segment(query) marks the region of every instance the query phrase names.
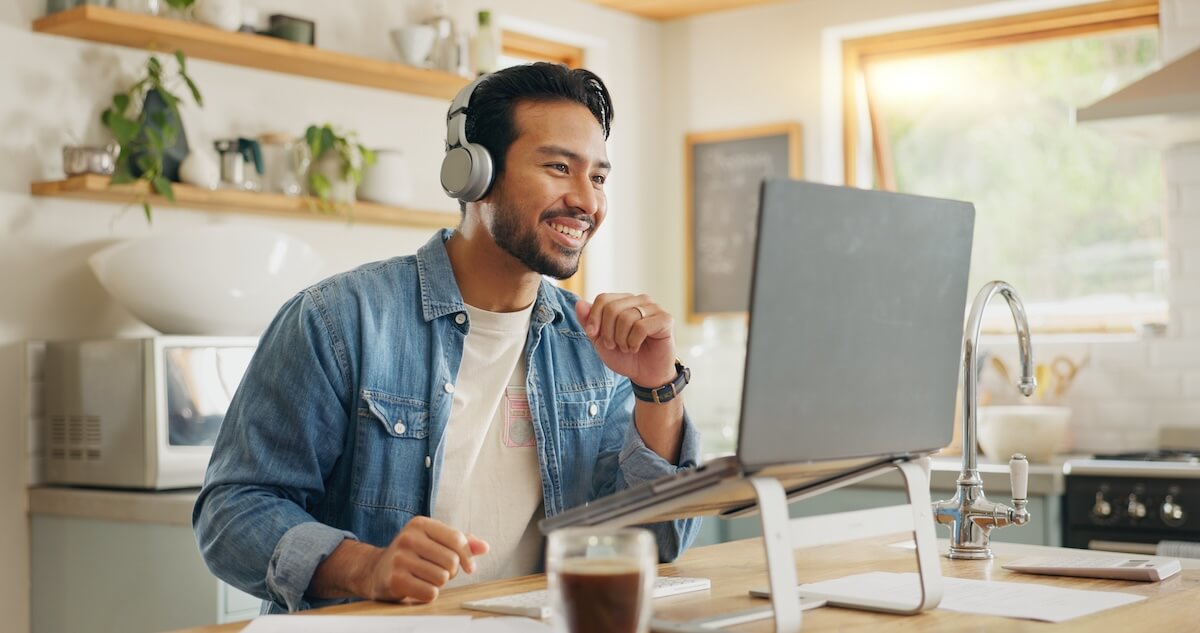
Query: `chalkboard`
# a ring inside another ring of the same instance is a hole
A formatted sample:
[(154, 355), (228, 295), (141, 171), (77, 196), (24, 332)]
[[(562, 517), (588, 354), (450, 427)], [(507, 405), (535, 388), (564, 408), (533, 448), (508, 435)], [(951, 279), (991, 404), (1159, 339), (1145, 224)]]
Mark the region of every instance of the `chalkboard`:
[(801, 129), (799, 124), (787, 123), (745, 129), (689, 134), (686, 141), (687, 253), (687, 315), (689, 321), (695, 322), (712, 315), (744, 313), (748, 311), (757, 215), (761, 182), (768, 178), (800, 178), (802, 174), (801, 162)]

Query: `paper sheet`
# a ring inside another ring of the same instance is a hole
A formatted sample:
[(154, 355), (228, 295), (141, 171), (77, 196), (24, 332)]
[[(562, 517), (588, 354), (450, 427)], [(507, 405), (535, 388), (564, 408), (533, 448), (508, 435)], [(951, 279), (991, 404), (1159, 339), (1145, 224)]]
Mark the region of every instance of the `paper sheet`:
[[(1124, 593), (1069, 589), (1041, 584), (971, 580), (943, 576), (944, 594), (939, 608), (958, 612), (1019, 618), (1052, 622), (1059, 622), (1143, 600), (1143, 596)], [(807, 595), (821, 595), (835, 604), (839, 598), (851, 600), (869, 599), (886, 596), (893, 600), (917, 603), (920, 598), (919, 579), (915, 573), (870, 572), (822, 582), (800, 585), (800, 593)]]
[(525, 618), (511, 617), (480, 618), (474, 619), (470, 616), (384, 616), (326, 615), (268, 615), (256, 618), (244, 629), (242, 633), (551, 633), (552, 629), (540, 621)]

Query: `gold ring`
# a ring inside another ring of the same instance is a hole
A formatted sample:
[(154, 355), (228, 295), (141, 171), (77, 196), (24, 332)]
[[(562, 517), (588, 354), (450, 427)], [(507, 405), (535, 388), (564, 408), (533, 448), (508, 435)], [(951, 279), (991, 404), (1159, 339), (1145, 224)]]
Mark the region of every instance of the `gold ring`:
[(642, 307), (640, 306), (634, 306), (634, 307), (639, 313), (642, 319), (645, 319), (647, 316)]

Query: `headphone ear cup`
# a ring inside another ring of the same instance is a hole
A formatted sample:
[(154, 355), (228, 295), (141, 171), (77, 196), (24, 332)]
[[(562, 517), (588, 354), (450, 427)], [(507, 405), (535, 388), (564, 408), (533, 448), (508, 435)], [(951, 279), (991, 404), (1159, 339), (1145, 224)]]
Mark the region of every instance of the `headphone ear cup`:
[(451, 197), (462, 199), (464, 192), (470, 184), (473, 167), (473, 160), (471, 152), (465, 147), (454, 147), (447, 152), (444, 158), (440, 173), (440, 178), (443, 189)]
[(477, 201), (486, 194), (491, 185), (494, 171), (493, 162), (488, 151), (482, 146), (470, 142), (462, 146), (450, 149), (444, 158), (440, 174), (440, 178), (443, 189), (450, 196), (465, 202)]
[(473, 143), (467, 143), (464, 147), (469, 153), (471, 160), (469, 182), (459, 198), (467, 202), (476, 201), (484, 197), (492, 184), (494, 173), (494, 166), (490, 154), (484, 146)]

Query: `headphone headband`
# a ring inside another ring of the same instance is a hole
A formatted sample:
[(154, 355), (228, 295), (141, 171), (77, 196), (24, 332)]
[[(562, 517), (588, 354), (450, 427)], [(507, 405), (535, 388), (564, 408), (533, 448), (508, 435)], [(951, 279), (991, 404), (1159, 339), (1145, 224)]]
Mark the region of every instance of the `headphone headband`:
[(470, 99), (475, 89), (488, 78), (486, 74), (477, 78), (461, 89), (453, 100), (447, 114), (446, 154), (441, 169), (441, 184), (447, 195), (465, 202), (476, 201), (483, 197), (491, 186), (494, 173), (492, 160), (485, 147), (471, 142), (467, 137), (466, 126)]

